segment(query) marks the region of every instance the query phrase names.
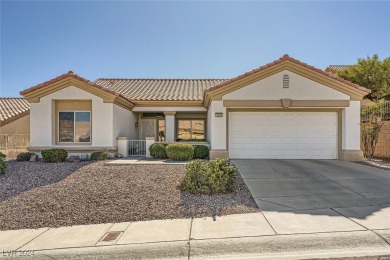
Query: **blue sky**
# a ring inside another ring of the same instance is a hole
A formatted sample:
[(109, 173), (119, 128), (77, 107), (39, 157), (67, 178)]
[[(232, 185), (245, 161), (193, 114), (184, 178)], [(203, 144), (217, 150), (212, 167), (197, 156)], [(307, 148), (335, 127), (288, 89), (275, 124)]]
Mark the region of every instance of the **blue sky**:
[(323, 69), (330, 64), (354, 64), (358, 58), (377, 53), (382, 58), (390, 56), (390, 2), (354, 1), (341, 2), (297, 1), (259, 2), (178, 2), (75, 1), (1, 1), (1, 96), (18, 96), (20, 91), (72, 70), (81, 76), (91, 80), (101, 77), (124, 78), (230, 78), (274, 60), (287, 53), (291, 56), (309, 64)]

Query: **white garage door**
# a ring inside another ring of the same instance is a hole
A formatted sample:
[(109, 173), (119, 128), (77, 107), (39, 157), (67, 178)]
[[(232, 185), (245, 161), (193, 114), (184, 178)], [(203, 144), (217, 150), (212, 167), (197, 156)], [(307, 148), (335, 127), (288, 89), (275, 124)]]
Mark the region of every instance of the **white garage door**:
[(336, 112), (229, 112), (229, 152), (230, 158), (283, 159), (337, 159), (337, 124), (338, 118)]

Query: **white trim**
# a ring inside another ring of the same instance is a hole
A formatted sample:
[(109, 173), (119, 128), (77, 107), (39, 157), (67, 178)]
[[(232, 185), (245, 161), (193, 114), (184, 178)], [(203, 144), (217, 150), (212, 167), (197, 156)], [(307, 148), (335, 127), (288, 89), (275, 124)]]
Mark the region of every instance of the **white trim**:
[[(59, 110), (58, 113), (58, 123), (57, 127), (58, 131), (57, 132), (57, 136), (58, 144), (92, 144), (92, 122), (91, 111), (79, 110)], [(62, 112), (73, 112), (74, 116), (73, 133), (74, 134), (73, 138), (75, 141), (75, 128), (76, 124), (75, 123), (76, 117), (76, 113), (79, 112), (85, 112), (89, 113), (90, 132), (90, 141), (88, 142), (60, 142), (60, 125), (59, 127), (60, 122), (60, 118), (59, 114)]]

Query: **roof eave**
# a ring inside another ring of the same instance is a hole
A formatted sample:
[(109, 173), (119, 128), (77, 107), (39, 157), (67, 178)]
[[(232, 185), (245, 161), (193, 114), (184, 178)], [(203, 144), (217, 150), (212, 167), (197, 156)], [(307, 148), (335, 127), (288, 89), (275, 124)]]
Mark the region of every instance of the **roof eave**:
[(31, 103), (35, 103), (39, 102), (40, 98), (60, 90), (69, 86), (74, 86), (102, 98), (104, 102), (112, 102), (125, 108), (130, 110), (134, 107), (134, 103), (129, 99), (122, 95), (99, 85), (77, 75), (72, 72), (68, 72), (53, 79), (37, 85), (22, 91), (19, 93), (23, 96)]
[(294, 59), (288, 56), (289, 55), (284, 55), (283, 57), (277, 60), (240, 75), (218, 85), (206, 90), (204, 93), (204, 105), (207, 109), (211, 102), (211, 100), (216, 98), (220, 99), (223, 94), (229, 93), (230, 87), (236, 85), (240, 85), (240, 82), (251, 81), (247, 79), (255, 78), (256, 80), (256, 75), (276, 73), (277, 69), (274, 68), (282, 68), (284, 64), (286, 68), (290, 68), (299, 67), (308, 71), (311, 71), (312, 74), (315, 73), (320, 77), (327, 78), (328, 81), (336, 85), (338, 84), (344, 86), (342, 89), (346, 92), (350, 93), (352, 99), (362, 100), (367, 94), (371, 93), (371, 90), (365, 88), (332, 74), (326, 72), (302, 62)]

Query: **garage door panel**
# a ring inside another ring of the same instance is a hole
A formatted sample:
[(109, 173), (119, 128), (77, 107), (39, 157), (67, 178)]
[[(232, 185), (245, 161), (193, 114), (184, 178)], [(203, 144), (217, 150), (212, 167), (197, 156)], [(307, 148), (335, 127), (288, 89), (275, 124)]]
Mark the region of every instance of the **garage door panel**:
[(240, 138), (232, 138), (230, 142), (231, 145), (238, 144), (236, 145), (244, 144), (242, 143), (248, 144), (253, 143), (253, 138), (247, 137), (241, 137), (243, 138), (238, 139)]
[(231, 158), (252, 158), (297, 159), (337, 159), (337, 124), (338, 120), (336, 112), (231, 112), (229, 115), (229, 152)]

